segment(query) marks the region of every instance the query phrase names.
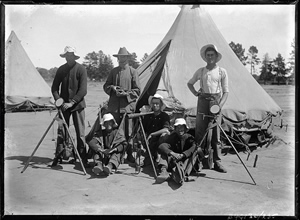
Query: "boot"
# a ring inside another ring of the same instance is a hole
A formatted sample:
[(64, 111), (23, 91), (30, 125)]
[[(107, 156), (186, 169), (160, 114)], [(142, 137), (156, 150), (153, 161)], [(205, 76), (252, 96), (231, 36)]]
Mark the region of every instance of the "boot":
[(169, 178), (169, 172), (168, 174), (167, 169), (166, 167), (162, 167), (160, 171), (160, 173), (157, 177), (156, 182), (157, 183), (159, 184), (164, 182), (165, 181)]
[(97, 175), (99, 175), (102, 171), (103, 173), (103, 167), (102, 162), (98, 161), (100, 162), (97, 162), (92, 170), (92, 172), (96, 174)]
[(214, 170), (215, 170), (222, 173), (227, 173), (227, 171), (220, 162), (215, 162), (214, 165)]
[(108, 165), (106, 166), (104, 166), (103, 170), (106, 175), (109, 176), (110, 175), (112, 171), (113, 165), (112, 163), (108, 163)]

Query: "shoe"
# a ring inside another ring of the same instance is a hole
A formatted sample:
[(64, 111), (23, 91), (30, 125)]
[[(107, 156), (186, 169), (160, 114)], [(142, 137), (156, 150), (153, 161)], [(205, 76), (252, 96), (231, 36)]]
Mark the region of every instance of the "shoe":
[(131, 163), (135, 163), (135, 158), (131, 155), (133, 154), (127, 154), (127, 156), (126, 160)]
[(169, 173), (168, 173), (166, 168), (162, 167), (164, 168), (161, 168), (161, 172), (160, 173), (157, 177), (156, 179), (156, 183), (160, 184), (161, 183), (162, 183), (168, 179), (169, 177)]
[(100, 162), (96, 164), (92, 170), (92, 172), (96, 174), (97, 175), (99, 175), (102, 171), (103, 173), (103, 167), (102, 162), (101, 164)]
[(220, 162), (215, 162), (214, 165), (214, 170), (215, 170), (222, 173), (227, 173), (227, 170), (222, 166)]
[(106, 175), (109, 176), (111, 174), (112, 170), (112, 168), (108, 165), (106, 166), (104, 166), (103, 170)]

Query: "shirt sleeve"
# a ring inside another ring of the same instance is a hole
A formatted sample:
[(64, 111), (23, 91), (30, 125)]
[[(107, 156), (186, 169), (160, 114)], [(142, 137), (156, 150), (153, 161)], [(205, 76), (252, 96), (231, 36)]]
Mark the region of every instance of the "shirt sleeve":
[(162, 113), (164, 113), (163, 122), (163, 128), (168, 128), (169, 130), (170, 126), (170, 119), (168, 114), (164, 112)]
[(82, 66), (80, 66), (78, 71), (80, 71), (79, 87), (74, 97), (73, 98), (74, 101), (78, 103), (79, 102), (82, 100), (87, 93), (87, 73), (86, 69)]
[(221, 78), (221, 82), (223, 94), (225, 92), (229, 92), (228, 79), (228, 75), (226, 70), (222, 68), (221, 71), (222, 69), (221, 74), (222, 72)]
[(140, 84), (137, 70), (135, 69), (130, 70), (132, 71), (132, 82), (131, 89), (128, 93), (127, 100), (129, 103), (136, 101), (140, 94)]
[(192, 78), (188, 81), (188, 83), (193, 85), (200, 79), (201, 69), (202, 68), (199, 69), (194, 73)]
[(60, 98), (59, 92), (59, 88), (62, 81), (61, 76), (60, 78), (61, 74), (61, 66), (57, 71), (54, 78), (51, 88), (51, 91), (54, 98), (56, 100)]
[(113, 82), (113, 76), (114, 68), (109, 74), (105, 83), (103, 86), (103, 88), (104, 92), (108, 95), (110, 95), (111, 91), (111, 86), (114, 85)]

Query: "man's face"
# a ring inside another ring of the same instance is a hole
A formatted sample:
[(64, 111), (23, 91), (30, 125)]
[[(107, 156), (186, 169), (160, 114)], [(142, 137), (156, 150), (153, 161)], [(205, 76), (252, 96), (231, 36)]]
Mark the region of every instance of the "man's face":
[(217, 54), (216, 52), (211, 50), (212, 51), (207, 51), (205, 55), (206, 55), (206, 59), (208, 64), (215, 64), (217, 59)]
[(160, 99), (154, 98), (153, 98), (151, 102), (152, 104), (152, 110), (155, 112), (160, 111), (162, 106), (162, 103)]
[(67, 62), (67, 63), (71, 63), (75, 62), (76, 58), (73, 52), (68, 52), (65, 54), (65, 58)]
[(186, 133), (186, 126), (184, 125), (177, 125), (175, 128), (175, 132), (181, 137), (182, 136)]
[(113, 130), (114, 122), (115, 121), (112, 120), (104, 122), (104, 126), (106, 131), (109, 133)]
[(123, 67), (123, 65), (124, 67), (126, 63), (127, 65), (128, 61), (128, 57), (126, 56), (118, 56), (118, 60), (119, 66)]

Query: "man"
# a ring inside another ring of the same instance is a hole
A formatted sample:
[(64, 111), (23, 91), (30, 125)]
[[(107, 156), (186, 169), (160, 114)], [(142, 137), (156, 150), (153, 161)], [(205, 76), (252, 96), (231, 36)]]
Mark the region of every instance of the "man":
[[(163, 97), (158, 94), (153, 95), (155, 96), (150, 96), (148, 100), (148, 103), (150, 107), (150, 111), (153, 111), (153, 114), (145, 115), (142, 122), (146, 135), (150, 150), (154, 160), (159, 160), (159, 156), (157, 152), (157, 149), (159, 144), (159, 140), (161, 136), (161, 135), (170, 133), (169, 132), (170, 124), (170, 120), (169, 115), (165, 112), (162, 111), (166, 108), (166, 106), (163, 101)], [(150, 164), (150, 161), (149, 154), (146, 155), (146, 160), (144, 161), (143, 155), (141, 158), (141, 162), (140, 166), (145, 166)]]
[[(105, 93), (109, 95), (109, 98), (107, 112), (111, 113), (114, 117), (117, 123), (120, 125), (122, 120), (125, 113), (131, 113), (135, 111), (135, 105), (136, 101), (140, 94), (140, 85), (139, 81), (138, 72), (133, 68), (129, 66), (129, 59), (131, 55), (124, 46), (123, 48), (120, 48), (118, 54), (112, 55), (118, 59), (119, 66), (111, 70), (111, 71), (103, 87)], [(132, 121), (126, 119), (125, 128), (125, 135), (127, 140), (131, 132)], [(127, 160), (134, 162), (134, 159), (132, 155), (132, 148), (128, 146), (128, 155)]]
[[(206, 117), (210, 114), (209, 107), (214, 103), (218, 103), (221, 110), (227, 99), (229, 90), (228, 87), (228, 79), (227, 72), (225, 69), (218, 66), (217, 63), (221, 60), (222, 56), (218, 51), (216, 46), (212, 44), (209, 44), (202, 47), (200, 51), (201, 56), (203, 60), (207, 63), (205, 67), (202, 67), (197, 70), (187, 84), (187, 85), (190, 90), (198, 99), (197, 107), (196, 124), (195, 137), (198, 144), (200, 143), (203, 138), (205, 134), (209, 124), (212, 124), (213, 117)], [(221, 153), (220, 146), (220, 130), (218, 126), (214, 126), (212, 131), (211, 144), (213, 151), (213, 156), (214, 168), (216, 171), (226, 173), (226, 169), (222, 166), (220, 157)], [(198, 91), (195, 90), (194, 85), (199, 79), (200, 83), (200, 90)], [(217, 113), (216, 120), (220, 125), (221, 121), (221, 115)]]
[[(88, 143), (89, 147), (93, 150), (94, 154), (94, 159), (95, 165), (92, 170), (97, 176), (103, 171), (107, 176), (111, 174), (112, 169), (118, 170), (117, 169), (121, 163), (122, 157), (127, 147), (127, 143), (123, 132), (121, 132), (117, 129), (118, 125), (115, 120), (112, 114), (109, 113), (104, 115), (101, 123), (95, 131), (92, 140)], [(103, 125), (104, 129), (101, 129)]]
[(76, 48), (69, 46), (65, 46), (64, 53), (60, 54), (61, 57), (66, 59), (66, 63), (58, 68), (51, 89), (53, 96), (55, 100), (62, 98), (64, 102), (61, 108), (64, 117), (68, 126), (69, 126), (70, 115), (72, 117), (76, 133), (77, 141), (77, 148), (84, 165), (88, 166), (86, 155), (85, 140), (85, 109), (86, 105), (84, 97), (86, 96), (87, 92), (87, 73), (85, 68), (80, 64), (75, 61), (81, 57), (76, 54)]
[(192, 170), (192, 166), (188, 163), (194, 164), (197, 158), (196, 158), (194, 153), (197, 152), (196, 143), (194, 137), (190, 134), (187, 133), (188, 127), (184, 118), (176, 118), (174, 125), (174, 131), (170, 134), (165, 136), (163, 142), (159, 145), (158, 150), (161, 155), (158, 165), (160, 172), (156, 180), (156, 183), (161, 183), (165, 181), (169, 178), (169, 171), (173, 172), (172, 173), (172, 177), (176, 177), (175, 170), (176, 163), (181, 163), (182, 165), (183, 174), (180, 180), (175, 181), (182, 184), (185, 178), (189, 175)]

